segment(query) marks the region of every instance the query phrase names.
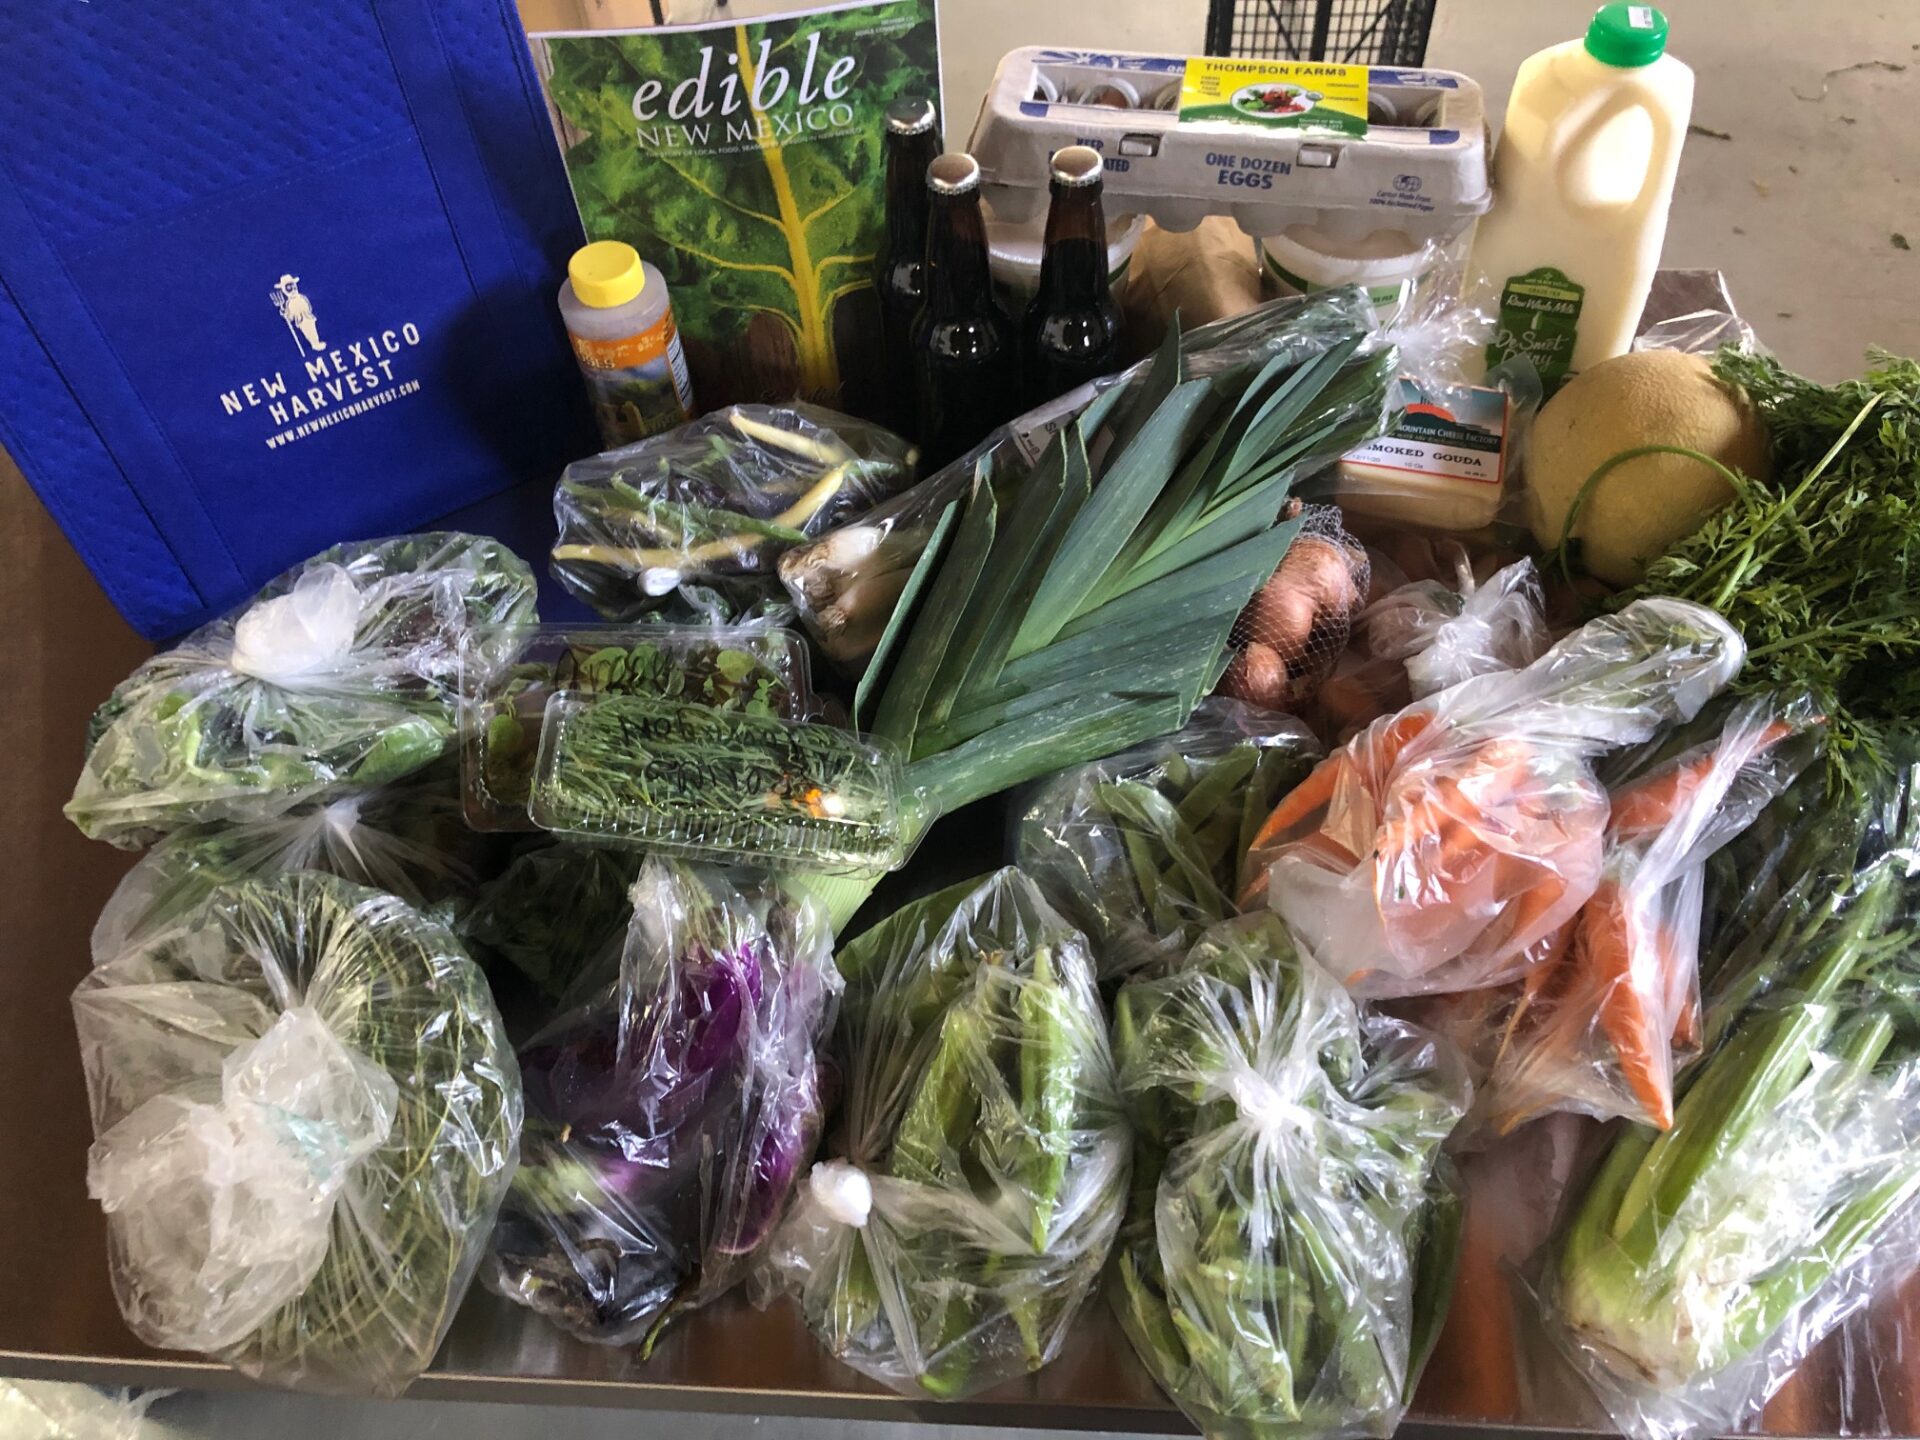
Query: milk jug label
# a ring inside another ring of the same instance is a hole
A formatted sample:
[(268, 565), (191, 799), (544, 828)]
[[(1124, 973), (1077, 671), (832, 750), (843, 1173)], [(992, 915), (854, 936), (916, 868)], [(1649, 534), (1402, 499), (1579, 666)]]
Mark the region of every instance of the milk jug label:
[(1508, 279), (1501, 296), (1497, 330), (1486, 351), (1489, 368), (1515, 357), (1529, 359), (1550, 390), (1568, 375), (1585, 289), (1554, 267), (1542, 267)]

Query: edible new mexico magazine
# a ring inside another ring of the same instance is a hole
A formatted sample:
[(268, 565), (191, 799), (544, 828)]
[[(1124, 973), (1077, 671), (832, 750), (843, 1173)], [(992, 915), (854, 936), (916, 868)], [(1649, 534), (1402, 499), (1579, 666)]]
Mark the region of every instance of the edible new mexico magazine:
[(873, 256), (883, 232), (883, 111), (895, 97), (940, 95), (935, 0), (878, 0), (698, 26), (539, 34), (531, 37), (587, 238), (625, 240), (660, 269), (667, 280), (700, 408), (795, 396), (869, 413), (879, 389), (878, 304), (871, 282)]

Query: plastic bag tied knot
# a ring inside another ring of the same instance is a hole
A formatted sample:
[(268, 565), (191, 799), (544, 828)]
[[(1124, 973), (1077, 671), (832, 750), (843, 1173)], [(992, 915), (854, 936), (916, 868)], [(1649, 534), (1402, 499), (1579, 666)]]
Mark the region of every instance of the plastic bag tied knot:
[(254, 603), (236, 622), (229, 665), (238, 672), (288, 689), (320, 684), (338, 675), (348, 662), (358, 630), (363, 597), (351, 574), (342, 566), (327, 563), (304, 573), (288, 593)]
[(808, 1185), (811, 1197), (828, 1217), (839, 1223), (856, 1229), (866, 1227), (874, 1204), (871, 1180), (860, 1168), (845, 1159), (814, 1163), (809, 1175)]
[(239, 1342), (307, 1287), (325, 1257), (334, 1204), (354, 1166), (386, 1141), (395, 1119), (399, 1094), (394, 1079), (343, 1045), (313, 1009), (300, 1007), (284, 1013), (260, 1039), (225, 1057), (218, 1100), (210, 1104), (169, 1093), (147, 1101), (96, 1141), (89, 1154), (88, 1190), (113, 1219), (114, 1238), (133, 1280), (143, 1335), (169, 1347), (214, 1352)]

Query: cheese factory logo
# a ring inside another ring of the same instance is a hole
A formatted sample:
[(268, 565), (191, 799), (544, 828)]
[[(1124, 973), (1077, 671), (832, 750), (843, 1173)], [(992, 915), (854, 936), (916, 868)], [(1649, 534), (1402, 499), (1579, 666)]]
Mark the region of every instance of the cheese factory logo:
[[(300, 357), (298, 366), (262, 371), (255, 377), (217, 394), (222, 413), (229, 418), (258, 417), (273, 427), (261, 437), (268, 449), (276, 449), (362, 415), (419, 390), (420, 381), (405, 374), (406, 353), (420, 346), (423, 335), (415, 322), (404, 321), (332, 344), (323, 334), (314, 302), (303, 290), (299, 275), (283, 271), (268, 289), (271, 302)], [(326, 335), (342, 340), (330, 324)]]

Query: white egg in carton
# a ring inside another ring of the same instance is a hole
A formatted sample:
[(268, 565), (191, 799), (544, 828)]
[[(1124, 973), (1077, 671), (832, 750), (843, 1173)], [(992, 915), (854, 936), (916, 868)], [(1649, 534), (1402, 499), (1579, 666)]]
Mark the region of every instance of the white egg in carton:
[[(1016, 223), (1044, 212), (1051, 154), (1067, 145), (1088, 145), (1103, 154), (1108, 215), (1147, 214), (1168, 230), (1187, 231), (1208, 215), (1229, 215), (1251, 236), (1275, 235), (1292, 225), (1312, 225), (1331, 236), (1360, 236), (1385, 227), (1404, 232), (1417, 241), (1444, 241), (1459, 234), (1490, 205), (1484, 103), (1478, 83), (1454, 72), (1365, 67), (1365, 134), (1181, 116), (1181, 97), (1190, 57), (1026, 47), (1003, 56), (968, 145), (981, 167), (985, 193), (996, 214)], [(1245, 66), (1246, 92), (1281, 62), (1247, 62), (1191, 57), (1191, 63), (1214, 71)]]

